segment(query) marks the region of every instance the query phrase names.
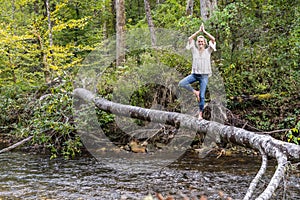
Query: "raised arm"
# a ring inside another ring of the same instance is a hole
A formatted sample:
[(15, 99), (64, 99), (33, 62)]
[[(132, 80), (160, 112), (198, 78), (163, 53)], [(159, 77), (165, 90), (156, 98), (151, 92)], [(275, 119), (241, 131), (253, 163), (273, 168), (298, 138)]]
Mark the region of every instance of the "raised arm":
[(197, 31), (188, 38), (189, 42), (190, 44), (192, 40), (194, 40), (195, 37), (201, 32), (202, 32), (201, 25), (198, 31)]
[(208, 36), (208, 37), (212, 42), (214, 45), (215, 41), (215, 37), (214, 37), (209, 33), (205, 30), (203, 23), (202, 24), (200, 27), (200, 31), (201, 31)]
[(198, 34), (202, 32), (206, 35), (207, 35), (210, 40), (211, 40), (214, 45), (215, 41), (215, 37), (213, 36), (205, 30), (204, 25), (203, 23), (202, 23), (198, 31), (197, 31), (188, 38), (190, 43), (191, 43), (192, 39), (193, 41), (194, 39)]

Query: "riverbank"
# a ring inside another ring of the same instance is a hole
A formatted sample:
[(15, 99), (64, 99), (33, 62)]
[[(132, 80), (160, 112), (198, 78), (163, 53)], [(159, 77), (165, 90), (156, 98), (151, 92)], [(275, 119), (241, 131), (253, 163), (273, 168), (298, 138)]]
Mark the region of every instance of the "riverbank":
[(18, 139), (9, 134), (6, 134), (0, 133), (0, 150), (8, 147), (14, 144), (17, 140)]
[[(162, 150), (167, 148), (167, 151), (173, 152), (177, 152), (181, 148), (185, 148), (180, 152), (189, 152), (197, 154), (201, 158), (208, 157), (206, 156), (219, 158), (221, 157), (244, 156), (255, 156), (260, 154), (255, 150), (235, 145), (228, 143), (223, 147), (214, 143), (209, 146), (204, 146), (200, 143), (198, 139), (194, 139), (194, 141), (188, 147), (174, 146), (169, 147), (165, 144), (161, 143), (153, 144), (142, 145), (136, 141), (123, 145), (110, 145), (110, 147), (101, 147), (97, 149), (93, 149), (83, 146), (81, 149), (81, 153), (76, 156), (80, 157), (83, 155), (88, 155), (92, 156), (93, 152), (97, 152), (102, 154), (109, 153), (115, 153), (117, 156), (120, 152), (137, 153), (156, 153)], [(7, 134), (0, 134), (0, 150), (3, 150), (7, 149), (4, 153), (9, 151), (16, 152), (39, 154), (51, 157), (51, 152), (45, 146), (32, 143), (31, 138), (27, 138), (21, 145), (15, 145), (23, 141), (16, 137), (12, 137)], [(150, 145), (151, 149), (148, 149)]]

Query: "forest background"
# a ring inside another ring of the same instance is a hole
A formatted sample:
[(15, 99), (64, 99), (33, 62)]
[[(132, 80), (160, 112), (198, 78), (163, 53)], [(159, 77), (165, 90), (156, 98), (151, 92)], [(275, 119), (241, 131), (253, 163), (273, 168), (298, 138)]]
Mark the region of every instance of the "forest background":
[[(32, 136), (31, 145), (51, 152), (52, 158), (58, 156), (73, 157), (82, 151), (82, 142), (77, 134), (72, 113), (73, 107), (72, 95), (74, 79), (86, 56), (98, 46), (103, 44), (103, 40), (116, 35), (116, 5), (114, 0), (53, 0), (49, 1), (27, 0), (2, 0), (0, 15), (0, 132), (2, 136), (11, 140)], [(190, 35), (199, 29), (199, 25), (204, 21), (206, 29), (218, 40), (218, 51), (214, 53), (213, 60), (224, 81), (226, 93), (226, 105), (231, 116), (229, 124), (257, 131), (287, 130), (275, 132), (274, 137), (296, 143), (300, 141), (299, 131), (300, 109), (300, 72), (299, 68), (300, 52), (300, 16), (299, 1), (289, 0), (254, 0), (218, 1), (215, 10), (205, 22), (201, 16), (200, 1), (194, 1), (192, 13), (187, 13), (187, 0), (149, 0), (154, 27), (175, 30)], [(99, 94), (110, 100), (113, 82), (138, 63), (149, 64), (159, 58), (161, 63), (174, 68), (185, 75), (190, 73), (190, 63), (173, 54), (161, 51), (159, 57), (152, 49), (142, 49), (128, 54), (121, 68), (115, 63), (111, 64), (102, 84), (98, 88)], [(124, 27), (126, 31), (148, 27), (143, 0), (124, 1), (126, 17)], [(146, 93), (154, 93), (156, 88), (142, 88), (137, 93), (135, 105), (147, 107)], [(113, 123), (114, 115), (101, 112), (99, 121), (103, 124)]]

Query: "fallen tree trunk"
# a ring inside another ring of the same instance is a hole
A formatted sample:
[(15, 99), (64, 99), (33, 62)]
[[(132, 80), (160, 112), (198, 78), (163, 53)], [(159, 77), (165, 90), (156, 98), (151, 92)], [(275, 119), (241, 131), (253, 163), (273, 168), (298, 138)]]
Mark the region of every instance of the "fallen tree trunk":
[(187, 115), (179, 113), (154, 110), (111, 102), (103, 98), (97, 97), (89, 91), (81, 88), (74, 89), (74, 95), (89, 102), (92, 102), (100, 109), (114, 114), (142, 120), (170, 125), (177, 127), (187, 128), (196, 132), (202, 132), (207, 134), (205, 135), (212, 135), (217, 134), (224, 140), (231, 143), (254, 149), (260, 151), (263, 157), (263, 160), (261, 169), (251, 184), (244, 199), (252, 199), (252, 194), (256, 187), (258, 181), (264, 172), (267, 164), (267, 157), (277, 158), (278, 166), (270, 182), (265, 190), (255, 199), (262, 200), (270, 199), (275, 190), (277, 189), (283, 177), (289, 160), (300, 158), (300, 146), (275, 139), (268, 135), (259, 134), (231, 126), (227, 126), (216, 122), (204, 120), (198, 120), (197, 118)]

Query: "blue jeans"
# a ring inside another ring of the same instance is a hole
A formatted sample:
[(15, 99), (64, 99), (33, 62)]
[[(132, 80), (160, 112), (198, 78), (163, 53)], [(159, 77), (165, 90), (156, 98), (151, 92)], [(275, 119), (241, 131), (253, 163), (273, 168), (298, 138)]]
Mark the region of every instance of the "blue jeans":
[(204, 107), (205, 99), (205, 95), (206, 89), (208, 82), (208, 75), (206, 74), (191, 74), (189, 75), (180, 81), (178, 85), (183, 88), (187, 89), (189, 91), (193, 92), (194, 90), (191, 85), (193, 83), (197, 81), (199, 81), (200, 91), (199, 97), (200, 97), (199, 107), (200, 111), (203, 111)]

